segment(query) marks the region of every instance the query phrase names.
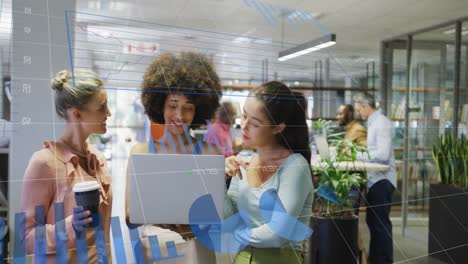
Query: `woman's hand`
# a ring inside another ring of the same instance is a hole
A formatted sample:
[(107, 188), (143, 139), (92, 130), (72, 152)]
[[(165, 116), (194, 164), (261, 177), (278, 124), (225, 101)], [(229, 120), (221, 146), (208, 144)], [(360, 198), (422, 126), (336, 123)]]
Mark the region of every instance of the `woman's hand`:
[(82, 206), (78, 206), (73, 209), (73, 213), (72, 218), (73, 219), (72, 223), (74, 228), (76, 232), (82, 232), (84, 231), (86, 227), (85, 226), (93, 221), (92, 217), (90, 217), (91, 213), (89, 210), (84, 211), (83, 207)]
[(156, 226), (173, 231), (181, 235), (183, 239), (187, 240), (188, 239), (194, 238), (195, 236), (192, 232), (190, 225), (176, 224), (158, 224), (154, 226)]
[(240, 171), (240, 167), (242, 167), (246, 170), (250, 162), (246, 162), (236, 156), (230, 156), (232, 157), (228, 157), (225, 161), (225, 171), (228, 176), (232, 176), (230, 177), (237, 175), (242, 181), (242, 175)]

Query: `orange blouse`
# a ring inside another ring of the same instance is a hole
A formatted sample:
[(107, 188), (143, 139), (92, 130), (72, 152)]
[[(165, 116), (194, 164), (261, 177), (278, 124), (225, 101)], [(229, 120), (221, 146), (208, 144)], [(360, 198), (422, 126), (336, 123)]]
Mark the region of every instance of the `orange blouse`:
[[(44, 148), (34, 153), (25, 172), (21, 205), (22, 212), (26, 212), (26, 248), (27, 254), (34, 254), (35, 226), (34, 212), (36, 206), (41, 205), (45, 208), (45, 233), (47, 245), (47, 263), (55, 263), (55, 253), (56, 249), (55, 232), (54, 203), (64, 202), (64, 210), (67, 246), (69, 263), (77, 263), (75, 242), (76, 236), (72, 225), (73, 209), (76, 205), (74, 194), (72, 188), (75, 183), (83, 181), (97, 180), (101, 185), (99, 210), (102, 220), (106, 241), (108, 258), (111, 263), (110, 241), (109, 241), (112, 200), (112, 192), (110, 186), (111, 178), (107, 170), (105, 157), (100, 153), (95, 146), (90, 145), (86, 157), (87, 171), (79, 165), (79, 155), (74, 153), (67, 145), (60, 141), (45, 141)], [(97, 255), (93, 228), (87, 228), (86, 237), (88, 248), (88, 257), (89, 263), (97, 263)]]

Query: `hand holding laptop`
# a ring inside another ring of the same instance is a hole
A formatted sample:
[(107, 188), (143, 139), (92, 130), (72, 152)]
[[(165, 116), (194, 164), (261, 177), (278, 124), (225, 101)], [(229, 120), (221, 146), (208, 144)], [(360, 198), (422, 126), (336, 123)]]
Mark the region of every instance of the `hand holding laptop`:
[(195, 236), (192, 232), (190, 225), (174, 224), (158, 224), (154, 226), (157, 226), (161, 228), (170, 230), (175, 232), (181, 235), (183, 239), (190, 239), (195, 237)]

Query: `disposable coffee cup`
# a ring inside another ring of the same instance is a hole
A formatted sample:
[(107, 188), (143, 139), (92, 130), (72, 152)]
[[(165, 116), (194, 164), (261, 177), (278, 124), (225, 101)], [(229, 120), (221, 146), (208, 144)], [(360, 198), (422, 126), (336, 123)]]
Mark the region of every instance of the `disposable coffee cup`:
[(77, 206), (82, 206), (84, 209), (84, 211), (89, 210), (91, 213), (91, 217), (93, 217), (93, 223), (86, 226), (88, 227), (96, 225), (98, 216), (98, 210), (100, 199), (100, 194), (99, 192), (100, 188), (100, 184), (96, 181), (86, 181), (84, 182), (79, 182), (74, 185), (73, 190), (75, 194), (75, 198)]

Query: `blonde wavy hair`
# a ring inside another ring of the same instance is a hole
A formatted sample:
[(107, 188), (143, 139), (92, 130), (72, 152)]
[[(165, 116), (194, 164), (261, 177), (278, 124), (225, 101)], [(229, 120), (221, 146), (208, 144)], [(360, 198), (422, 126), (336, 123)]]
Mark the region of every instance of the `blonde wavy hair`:
[(83, 109), (83, 106), (88, 103), (98, 90), (103, 88), (104, 83), (102, 79), (94, 72), (86, 70), (75, 70), (72, 72), (65, 70), (61, 70), (51, 81), (51, 87), (55, 92), (55, 108), (58, 115), (67, 121), (67, 110), (74, 107), (79, 109)]

